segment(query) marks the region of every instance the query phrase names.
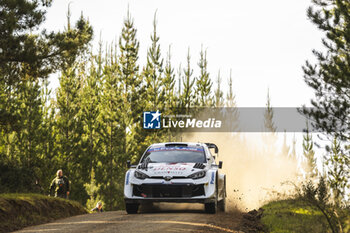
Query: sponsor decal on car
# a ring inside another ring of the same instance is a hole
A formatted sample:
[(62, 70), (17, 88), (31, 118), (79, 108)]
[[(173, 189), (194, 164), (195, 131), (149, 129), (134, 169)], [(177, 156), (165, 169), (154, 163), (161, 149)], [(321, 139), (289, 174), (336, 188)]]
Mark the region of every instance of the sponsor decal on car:
[(210, 184), (214, 184), (215, 180), (215, 174), (213, 171), (211, 174), (211, 179)]
[(126, 177), (126, 185), (130, 184), (129, 183), (129, 180), (130, 172), (127, 172)]
[(175, 166), (161, 166), (153, 168), (154, 171), (182, 171), (187, 169), (185, 167)]
[(204, 150), (203, 148), (199, 147), (154, 147), (156, 148), (151, 148), (147, 151), (149, 152), (153, 152), (168, 151), (172, 151), (176, 150), (183, 151), (200, 152), (203, 152)]

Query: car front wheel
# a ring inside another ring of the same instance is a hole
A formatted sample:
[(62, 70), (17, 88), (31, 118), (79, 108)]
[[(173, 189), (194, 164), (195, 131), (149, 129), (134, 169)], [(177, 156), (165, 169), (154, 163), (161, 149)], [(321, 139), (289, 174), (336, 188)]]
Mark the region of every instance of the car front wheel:
[(129, 203), (127, 203), (125, 204), (126, 208), (126, 212), (129, 214), (136, 214), (138, 210), (139, 206), (139, 204)]
[(217, 201), (214, 202), (206, 203), (205, 204), (205, 212), (211, 214), (215, 214), (217, 211)]
[(218, 202), (218, 209), (223, 212), (225, 212), (226, 206), (226, 198), (224, 198)]

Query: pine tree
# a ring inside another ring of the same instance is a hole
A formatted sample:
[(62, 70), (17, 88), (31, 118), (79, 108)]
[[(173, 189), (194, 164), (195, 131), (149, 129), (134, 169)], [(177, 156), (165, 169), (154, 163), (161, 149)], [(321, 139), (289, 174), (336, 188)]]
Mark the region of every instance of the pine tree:
[[(350, 134), (350, 75), (350, 43), (349, 36), (350, 30), (348, 25), (350, 24), (350, 2), (345, 0), (320, 0), (318, 1), (313, 1), (313, 6), (309, 7), (307, 13), (308, 17), (321, 31), (325, 33), (325, 38), (321, 39), (325, 50), (324, 52), (314, 50), (313, 52), (317, 60), (316, 64), (307, 61), (303, 68), (305, 81), (315, 92), (315, 97), (311, 102), (313, 108), (304, 108), (303, 113), (312, 119), (314, 127), (323, 132), (335, 138), (333, 142), (332, 152), (329, 156), (335, 156), (335, 158), (328, 158), (329, 169), (334, 172), (334, 179), (333, 189), (336, 189), (336, 197), (341, 196), (342, 188), (337, 184), (344, 182), (337, 179), (339, 170), (333, 170), (340, 165), (331, 165), (335, 162), (339, 162), (344, 155), (347, 160), (349, 159), (349, 151), (340, 157), (337, 144), (340, 143), (349, 144)], [(349, 172), (349, 168), (343, 166), (344, 172)]]
[(118, 57), (118, 66), (123, 97), (125, 102), (126, 106), (127, 113), (131, 115), (133, 119), (138, 113), (137, 108), (140, 100), (139, 92), (141, 88), (142, 81), (139, 75), (139, 67), (137, 64), (139, 48), (139, 43), (136, 37), (137, 30), (134, 26), (134, 22), (128, 10), (124, 23), (121, 35), (119, 39), (119, 47), (120, 53)]
[(306, 160), (306, 165), (305, 163), (304, 169), (306, 174), (306, 178), (309, 179), (313, 179), (317, 177), (318, 176), (318, 172), (315, 155), (315, 151), (313, 150), (313, 146), (314, 144), (312, 139), (312, 135), (310, 134), (309, 129), (308, 122), (307, 124), (307, 128), (306, 132), (303, 137), (303, 154)]
[[(6, 104), (1, 106), (0, 125), (6, 125), (0, 132), (6, 132), (4, 150), (7, 154), (9, 163), (13, 164), (13, 169), (22, 169), (23, 176), (18, 180), (19, 191), (21, 191), (21, 182), (25, 180), (25, 173), (29, 171), (36, 184), (41, 185), (43, 190), (48, 179), (48, 175), (54, 164), (63, 157), (58, 156), (52, 157), (56, 150), (59, 155), (59, 150), (53, 149), (60, 147), (54, 143), (56, 138), (54, 127), (55, 107), (48, 107), (48, 93), (45, 81), (49, 74), (75, 62), (80, 55), (85, 51), (87, 44), (92, 40), (92, 29), (88, 22), (82, 17), (77, 21), (76, 27), (69, 27), (62, 32), (57, 33), (38, 30), (39, 25), (44, 22), (47, 8), (51, 5), (51, 1), (4, 1), (0, 2), (2, 24), (0, 26), (1, 39), (0, 44), (0, 72), (1, 82), (3, 88), (0, 92)], [(43, 87), (39, 87), (41, 79)], [(65, 168), (68, 168), (68, 163), (65, 163)], [(78, 157), (75, 162), (80, 161)], [(74, 165), (73, 161), (69, 165)]]
[(153, 32), (151, 36), (151, 40), (152, 44), (148, 50), (147, 57), (147, 63), (143, 73), (145, 77), (147, 84), (147, 100), (149, 101), (148, 105), (150, 109), (156, 110), (163, 110), (164, 92), (162, 89), (163, 75), (164, 70), (163, 67), (163, 59), (161, 58), (161, 54), (159, 42), (159, 38), (157, 34), (156, 28), (157, 24), (156, 17), (156, 12), (154, 16), (153, 27)]
[(195, 83), (195, 79), (192, 79), (193, 71), (192, 67), (191, 69), (191, 63), (190, 50), (188, 47), (187, 60), (187, 67), (183, 69), (182, 84), (183, 89), (182, 92), (180, 107), (183, 109), (188, 113), (193, 105), (194, 101), (194, 95), (193, 88)]
[(2, 151), (2, 156), (4, 160), (1, 161), (5, 164), (9, 164), (16, 163), (18, 159), (15, 152), (16, 144), (16, 140), (15, 135), (17, 130), (18, 132), (22, 126), (21, 125), (20, 117), (18, 114), (20, 106), (17, 96), (18, 95), (17, 88), (17, 84), (11, 84), (6, 83), (5, 79), (0, 78), (1, 91), (0, 89), (1, 94), (0, 99), (1, 97), (0, 108), (1, 106), (0, 113), (0, 126), (2, 137), (0, 138)]
[[(85, 176), (90, 177), (96, 160), (99, 156), (98, 154), (100, 150), (100, 140), (98, 135), (100, 128), (100, 124), (97, 119), (100, 113), (100, 107), (99, 109), (102, 80), (103, 75), (102, 72), (102, 67), (103, 63), (102, 56), (102, 43), (101, 41), (98, 54), (96, 57), (91, 54), (91, 58), (90, 64), (83, 64), (84, 68), (82, 69), (83, 73), (83, 77), (82, 81), (83, 85), (79, 97), (81, 99), (79, 111), (78, 115), (82, 122), (83, 126), (82, 140), (81, 143), (83, 148), (84, 154), (84, 158), (88, 164)], [(89, 71), (87, 71), (87, 65), (89, 65)]]
[(271, 101), (269, 92), (269, 88), (267, 94), (267, 99), (265, 112), (264, 117), (264, 127), (267, 132), (275, 133), (276, 132), (276, 128), (274, 124), (273, 119), (274, 113), (271, 105)]
[(49, 74), (57, 70), (69, 58), (76, 56), (86, 49), (86, 45), (91, 41), (93, 32), (91, 27), (87, 21), (82, 17), (77, 21), (76, 26), (62, 32), (48, 32), (44, 29), (39, 32), (38, 28), (45, 21), (47, 9), (51, 6), (51, 0), (45, 1), (30, 1), (16, 0), (14, 1), (0, 1), (0, 8), (1, 9), (0, 16), (2, 22), (0, 26), (1, 37), (0, 46), (1, 50), (0, 57), (0, 76), (5, 79), (7, 84), (10, 85), (25, 79), (25, 75), (28, 75), (34, 79), (43, 78), (47, 78)]
[(41, 158), (42, 162), (39, 167), (44, 167), (47, 169), (40, 169), (40, 173), (39, 177), (38, 184), (45, 194), (52, 180), (52, 176), (57, 170), (58, 165), (57, 156), (57, 146), (55, 138), (55, 132), (56, 114), (56, 110), (54, 107), (54, 101), (51, 95), (51, 91), (49, 88), (49, 83), (47, 79), (43, 79), (41, 87), (41, 94), (42, 104), (41, 109), (43, 117), (42, 122), (42, 139), (40, 144), (41, 148)]
[(201, 107), (210, 106), (213, 102), (211, 94), (212, 82), (209, 76), (209, 73), (207, 69), (207, 63), (208, 65), (207, 58), (207, 53), (206, 49), (204, 52), (202, 45), (200, 55), (200, 59), (198, 63), (198, 65), (200, 69), (200, 74), (198, 78), (196, 80), (196, 98), (195, 105)]
[(56, 169), (62, 168), (64, 172), (70, 179), (74, 186), (72, 186), (72, 199), (78, 200), (84, 203), (88, 197), (84, 188), (83, 184), (89, 181), (88, 176), (86, 176), (88, 168), (88, 159), (84, 156), (85, 154), (82, 145), (83, 123), (79, 114), (81, 105), (80, 93), (82, 89), (82, 77), (79, 68), (79, 64), (73, 64), (75, 65), (63, 71), (59, 79), (60, 83), (56, 96), (56, 104), (55, 108), (57, 109), (55, 130), (57, 147), (57, 155), (60, 167)]
[(221, 89), (221, 80), (220, 71), (219, 69), (217, 78), (216, 80), (217, 88), (216, 88), (214, 97), (215, 107), (223, 107), (224, 102), (223, 93)]
[(229, 85), (229, 90), (226, 97), (226, 107), (228, 107), (227, 109), (229, 121), (231, 122), (231, 131), (233, 132), (237, 132), (239, 129), (239, 115), (236, 104), (235, 97), (234, 93), (233, 92), (232, 70), (230, 70), (230, 76), (228, 81)]
[(345, 189), (348, 184), (349, 172), (349, 168), (347, 167), (350, 161), (343, 152), (339, 140), (335, 137), (331, 145), (330, 150), (328, 146), (326, 150), (329, 150), (329, 155), (325, 158), (325, 162), (328, 169), (328, 181), (333, 193), (333, 197), (336, 205), (340, 206), (345, 194)]
[(327, 37), (321, 40), (325, 48), (325, 52), (312, 51), (317, 59), (317, 64), (311, 64), (308, 60), (303, 68), (305, 81), (315, 92), (315, 98), (310, 102), (314, 108), (304, 108), (304, 113), (315, 121), (314, 126), (321, 131), (331, 135), (335, 135), (338, 139), (343, 141), (350, 139), (350, 72), (350, 42), (349, 37), (350, 29), (348, 25), (350, 24), (350, 2), (346, 0), (320, 0), (312, 2), (314, 5), (308, 9), (307, 13), (308, 17)]
[(182, 79), (183, 81), (182, 70), (181, 64), (180, 62), (177, 72), (178, 79), (177, 82), (177, 86), (178, 84), (177, 90), (178, 106), (181, 106), (182, 102), (181, 97), (183, 92), (182, 87)]
[[(123, 103), (121, 106), (120, 111), (124, 114), (120, 117), (123, 117), (122, 126), (125, 130), (125, 137), (123, 148), (123, 160), (125, 163), (127, 159), (134, 160), (140, 156), (145, 148), (145, 138), (147, 137), (147, 133), (142, 128), (142, 119), (141, 117), (143, 112), (147, 107), (149, 98), (149, 94), (146, 88), (144, 77), (140, 74), (139, 69), (138, 61), (139, 43), (136, 37), (137, 31), (134, 26), (134, 22), (128, 10), (126, 19), (124, 20), (124, 24), (119, 42), (119, 48), (118, 65), (121, 87), (121, 95), (123, 99)], [(157, 35), (154, 40), (158, 40)], [(121, 169), (125, 170), (125, 166)], [(155, 46), (156, 49), (159, 46)]]
[(264, 142), (267, 146), (270, 153), (275, 152), (274, 147), (277, 140), (276, 131), (276, 127), (275, 127), (273, 118), (274, 114), (273, 109), (271, 105), (271, 101), (269, 92), (269, 88), (267, 94), (267, 99), (265, 111), (264, 116), (264, 128), (265, 132), (263, 135), (263, 140)]
[(232, 72), (232, 70), (230, 70), (230, 76), (228, 82), (229, 86), (229, 90), (226, 98), (226, 106), (231, 108), (236, 107), (235, 94), (234, 96), (233, 89)]
[(119, 84), (120, 77), (119, 74), (118, 62), (114, 60), (112, 55), (105, 63), (103, 70), (103, 80), (99, 119), (102, 128), (99, 131), (102, 148), (100, 156), (95, 166), (96, 180), (96, 185), (99, 185), (98, 193), (106, 205), (106, 209), (111, 210), (121, 208), (122, 204), (122, 188), (120, 183), (123, 183), (121, 177), (125, 171), (123, 162), (126, 155), (126, 150), (125, 146), (126, 140), (125, 117), (123, 112), (121, 111), (122, 107), (125, 103), (125, 95), (123, 95), (124, 87)]
[(169, 46), (165, 68), (164, 73), (164, 77), (162, 82), (163, 86), (163, 94), (165, 101), (165, 109), (169, 114), (173, 111), (176, 106), (177, 102), (174, 87), (175, 89), (175, 78), (174, 69), (171, 64), (171, 47)]
[(16, 140), (14, 154), (20, 162), (19, 166), (30, 172), (32, 175), (32, 180), (31, 184), (33, 188), (28, 190), (34, 192), (35, 184), (40, 178), (40, 174), (41, 168), (44, 164), (41, 159), (42, 149), (41, 145), (44, 136), (42, 126), (43, 117), (42, 108), (43, 103), (41, 98), (40, 91), (39, 80), (34, 80), (28, 77), (28, 80), (17, 84), (16, 92), (16, 96), (18, 107), (17, 115), (19, 119), (18, 125), (21, 125), (15, 131), (15, 142)]
[[(5, 147), (6, 142), (5, 138), (6, 136), (5, 129), (7, 128), (4, 123), (6, 122), (4, 120), (3, 124), (0, 124), (0, 162), (1, 162), (5, 161), (6, 157), (6, 145)], [(1, 119), (5, 119), (5, 116), (7, 111), (5, 110), (6, 104), (6, 100), (5, 83), (1, 78), (0, 81), (0, 117)]]

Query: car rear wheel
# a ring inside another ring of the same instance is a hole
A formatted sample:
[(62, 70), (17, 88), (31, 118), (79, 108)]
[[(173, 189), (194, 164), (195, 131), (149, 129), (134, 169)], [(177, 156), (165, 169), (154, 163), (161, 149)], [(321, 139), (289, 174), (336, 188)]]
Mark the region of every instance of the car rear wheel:
[(211, 214), (215, 214), (217, 211), (217, 201), (214, 202), (206, 203), (205, 204), (205, 212)]
[(139, 206), (139, 204), (129, 203), (127, 203), (125, 204), (126, 208), (126, 212), (129, 214), (136, 214), (138, 210)]

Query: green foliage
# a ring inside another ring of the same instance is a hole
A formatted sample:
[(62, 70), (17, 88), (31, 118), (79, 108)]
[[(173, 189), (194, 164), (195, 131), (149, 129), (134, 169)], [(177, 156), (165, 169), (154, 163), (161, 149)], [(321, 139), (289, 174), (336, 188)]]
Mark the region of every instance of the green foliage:
[(86, 167), (87, 168), (84, 174), (84, 177), (90, 177), (93, 168), (101, 152), (101, 142), (99, 136), (101, 128), (101, 123), (97, 121), (100, 113), (100, 109), (102, 78), (103, 77), (102, 70), (102, 49), (100, 44), (99, 52), (97, 56), (91, 56), (89, 71), (87, 73), (85, 66), (82, 72), (82, 88), (79, 94), (79, 103), (80, 107), (77, 116), (82, 122), (83, 127), (81, 137), (81, 144), (84, 155), (83, 156), (87, 164)]
[(125, 95), (122, 95), (123, 86), (118, 87), (119, 74), (117, 64), (111, 59), (107, 60), (103, 70), (103, 78), (102, 93), (100, 103), (100, 107), (101, 111), (99, 115), (99, 121), (101, 125), (101, 128), (99, 137), (101, 141), (101, 154), (96, 165), (96, 184), (101, 186), (100, 187), (98, 192), (106, 204), (106, 209), (114, 209), (121, 206), (121, 189), (119, 186), (122, 174), (126, 170), (122, 169), (124, 164), (123, 161), (126, 156), (126, 120), (124, 114), (121, 110), (125, 100)]
[[(62, 168), (65, 175), (69, 178), (72, 183), (71, 194), (72, 199), (80, 200), (84, 204), (88, 196), (83, 188), (83, 184), (88, 181), (88, 176), (85, 175), (89, 172), (88, 161), (89, 157), (83, 156), (85, 155), (82, 143), (82, 136), (84, 131), (82, 119), (79, 114), (81, 110), (80, 98), (80, 94), (82, 90), (82, 74), (84, 71), (76, 63), (74, 67), (70, 67), (63, 71), (60, 79), (60, 85), (57, 91), (56, 101), (56, 105), (55, 107), (57, 111), (55, 129), (55, 135), (57, 151), (58, 165), (57, 169)], [(53, 173), (52, 178), (55, 176)]]
[(201, 48), (200, 55), (200, 59), (198, 63), (198, 65), (200, 69), (200, 74), (198, 78), (196, 80), (196, 106), (203, 107), (207, 107), (212, 105), (213, 104), (213, 100), (211, 95), (211, 91), (213, 83), (212, 82), (209, 76), (208, 68), (207, 67), (208, 63), (207, 58), (207, 50), (203, 51), (203, 45)]
[[(1, 33), (12, 32), (11, 36), (0, 40), (0, 63), (0, 137), (0, 192), (34, 192), (47, 194), (49, 185), (57, 170), (61, 168), (71, 183), (71, 198), (92, 208), (98, 200), (104, 202), (106, 210), (124, 209), (123, 196), (123, 186), (127, 160), (138, 161), (143, 152), (151, 143), (172, 140), (176, 137), (176, 133), (165, 130), (144, 130), (142, 126), (142, 111), (158, 110), (165, 114), (177, 113), (184, 108), (188, 110), (196, 105), (205, 106), (213, 106), (213, 98), (211, 94), (212, 82), (208, 74), (206, 53), (202, 49), (198, 65), (201, 71), (197, 81), (193, 76), (189, 49), (187, 56), (187, 66), (176, 75), (171, 61), (170, 46), (164, 65), (157, 32), (155, 14), (150, 46), (147, 53), (147, 62), (141, 69), (138, 63), (139, 45), (136, 35), (137, 31), (130, 13), (127, 13), (118, 43), (106, 46), (106, 51), (102, 51), (102, 40), (97, 54), (92, 53), (93, 49), (88, 47), (92, 36), (92, 29), (88, 22), (81, 16), (75, 27), (71, 26), (69, 11), (67, 25), (64, 31), (55, 33), (48, 33), (44, 31), (37, 35), (33, 33), (44, 20), (46, 8), (50, 3), (44, 6), (38, 1), (17, 0), (1, 2), (0, 7), (5, 10), (0, 12), (5, 24), (0, 26)], [(49, 89), (47, 76), (55, 71), (59, 76), (59, 86), (53, 95)], [(228, 97), (231, 104), (234, 100), (231, 81), (231, 91)], [(223, 94), (220, 90), (222, 107), (224, 103)], [(8, 45), (7, 51), (1, 46)], [(177, 83), (179, 92), (175, 91)]]
[(36, 182), (35, 178), (33, 175), (31, 170), (27, 168), (21, 167), (11, 164), (0, 164), (0, 168), (1, 172), (0, 177), (0, 182), (1, 192), (4, 193), (30, 192), (41, 192), (41, 188), (38, 183), (37, 185)]
[(338, 208), (332, 204), (328, 187), (326, 181), (323, 177), (320, 177), (319, 183), (316, 185), (310, 180), (302, 185), (300, 189), (298, 187), (296, 197), (285, 200), (280, 200), (272, 201), (262, 206), (264, 210), (261, 222), (268, 227), (269, 232), (316, 232), (348, 232), (350, 225), (348, 226), (350, 210), (349, 208)]
[(86, 46), (92, 39), (92, 29), (86, 20), (82, 17), (78, 20), (74, 28), (67, 28), (67, 30), (62, 32), (48, 32), (44, 30), (36, 34), (32, 33), (37, 31), (38, 27), (44, 22), (47, 9), (51, 4), (51, 0), (47, 1), (42, 1), (36, 0), (32, 1), (24, 0), (16, 0), (14, 1), (1, 1), (0, 6), (0, 17), (2, 21), (0, 28), (1, 35), (0, 46), (2, 52), (0, 54), (0, 74), (4, 80), (9, 84), (13, 84), (22, 80), (26, 80), (26, 75), (35, 78), (45, 78), (59, 67), (75, 59), (75, 57), (85, 50)]
[(262, 206), (264, 210), (263, 215), (260, 221), (268, 228), (268, 232), (275, 233), (307, 233), (311, 232), (316, 233), (326, 232), (327, 224), (320, 210), (314, 207), (308, 205), (300, 199), (288, 199), (286, 200), (278, 200), (270, 202)]
[(341, 145), (335, 136), (331, 146), (329, 155), (325, 157), (325, 164), (328, 169), (328, 181), (331, 188), (333, 192), (333, 198), (336, 205), (340, 206), (345, 197), (345, 190), (348, 184), (349, 172), (349, 162), (350, 162), (346, 156), (341, 149)]
[(350, 127), (350, 60), (350, 30), (349, 26), (350, 22), (350, 3), (346, 0), (313, 0), (313, 6), (308, 9), (308, 17), (320, 30), (324, 32), (326, 37), (321, 40), (325, 48), (325, 52), (313, 51), (318, 63), (314, 65), (307, 61), (303, 68), (305, 81), (315, 92), (315, 98), (310, 102), (314, 108), (309, 109), (304, 108), (304, 113), (315, 121), (314, 126), (320, 130), (330, 135), (337, 136), (341, 141), (350, 139), (349, 131)]
[(92, 170), (90, 175), (91, 179), (90, 182), (85, 184), (84, 186), (90, 198), (87, 201), (86, 206), (88, 210), (90, 210), (95, 207), (97, 203), (101, 200), (101, 196), (99, 193), (100, 187), (101, 186), (96, 184), (95, 174), (94, 170)]
[[(56, 154), (59, 150), (56, 141), (57, 124), (55, 117), (55, 106), (50, 104), (47, 78), (50, 73), (73, 64), (84, 50), (92, 38), (92, 28), (82, 16), (77, 22), (75, 27), (68, 26), (63, 32), (48, 32), (44, 30), (38, 33), (38, 28), (44, 21), (47, 8), (51, 5), (51, 1), (35, 1), (18, 0), (14, 1), (0, 1), (0, 13), (2, 21), (0, 28), (1, 37), (0, 46), (1, 50), (0, 55), (0, 132), (2, 136), (0, 140), (0, 163), (9, 168), (6, 176), (13, 177), (19, 171), (32, 176), (29, 180), (24, 174), (17, 183), (21, 184), (25, 180), (24, 185), (19, 185), (17, 190), (43, 192), (50, 181), (52, 172), (57, 169), (57, 165), (62, 157)], [(12, 189), (9, 184), (2, 184), (1, 192)], [(34, 188), (25, 188), (30, 186)]]
[(328, 227), (333, 233), (343, 232), (343, 229), (345, 225), (345, 221), (349, 213), (349, 210), (336, 205), (331, 202), (330, 197), (330, 191), (325, 179), (322, 175), (319, 180), (319, 183), (315, 186), (311, 180), (303, 184), (300, 192), (299, 193), (301, 199), (311, 206), (318, 209), (322, 214), (326, 221), (327, 221)]
[(156, 15), (155, 13), (153, 24), (153, 33), (151, 36), (151, 40), (152, 44), (148, 50), (147, 57), (147, 62), (146, 66), (144, 70), (144, 75), (146, 79), (146, 83), (148, 101), (150, 105), (149, 108), (152, 109), (156, 109), (163, 110), (164, 95), (164, 91), (162, 90), (163, 74), (164, 70), (163, 65), (163, 59), (161, 58), (161, 54), (159, 42), (159, 38), (157, 34), (156, 28), (157, 24), (156, 19)]
[(137, 30), (135, 29), (133, 20), (129, 12), (128, 13), (126, 19), (124, 20), (124, 24), (120, 38), (119, 43), (120, 54), (117, 60), (113, 62), (118, 66), (118, 75), (121, 77), (117, 80), (122, 100), (120, 106), (120, 110), (122, 113), (123, 122), (121, 127), (123, 127), (125, 131), (125, 139), (122, 139), (124, 144), (124, 162), (128, 159), (134, 159), (140, 156), (141, 152), (145, 148), (143, 143), (146, 136), (142, 129), (142, 120), (141, 118), (143, 110), (149, 106), (149, 96), (143, 81), (145, 78), (140, 74), (139, 70), (138, 59), (139, 43), (136, 37)]
[(334, 201), (339, 205), (343, 200), (345, 186), (348, 185), (349, 170), (349, 153), (341, 150), (340, 145), (348, 146), (350, 137), (349, 133), (350, 125), (350, 58), (350, 30), (349, 26), (350, 22), (350, 5), (349, 1), (341, 0), (313, 0), (313, 5), (307, 10), (308, 17), (319, 29), (325, 33), (325, 38), (322, 39), (322, 43), (325, 48), (325, 52), (312, 51), (317, 59), (317, 64), (311, 64), (308, 60), (303, 68), (305, 81), (315, 92), (315, 97), (311, 102), (313, 108), (303, 108), (303, 113), (312, 119), (313, 126), (319, 130), (334, 138), (330, 152), (325, 159), (328, 171), (329, 183), (333, 191)]

